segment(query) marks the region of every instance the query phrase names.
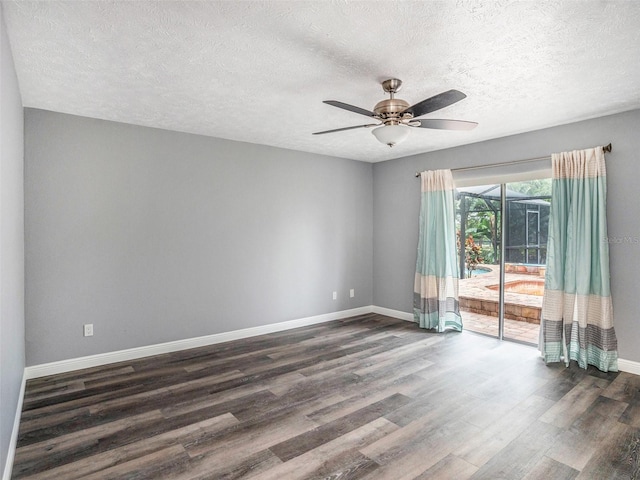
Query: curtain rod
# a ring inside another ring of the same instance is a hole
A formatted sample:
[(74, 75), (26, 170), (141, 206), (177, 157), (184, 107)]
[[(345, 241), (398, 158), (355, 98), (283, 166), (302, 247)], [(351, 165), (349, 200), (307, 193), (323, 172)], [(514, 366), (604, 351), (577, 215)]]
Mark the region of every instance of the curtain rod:
[[(541, 157), (527, 159), (502, 162), (477, 166), (465, 167), (451, 169), (452, 172), (470, 171), (471, 170), (481, 169), (498, 166), (506, 166), (523, 163), (546, 160), (547, 159), (551, 160), (551, 156), (547, 156)], [(602, 147), (604, 152), (612, 152), (612, 145), (610, 142), (607, 146)], [(416, 172), (415, 177), (420, 177), (420, 172)]]

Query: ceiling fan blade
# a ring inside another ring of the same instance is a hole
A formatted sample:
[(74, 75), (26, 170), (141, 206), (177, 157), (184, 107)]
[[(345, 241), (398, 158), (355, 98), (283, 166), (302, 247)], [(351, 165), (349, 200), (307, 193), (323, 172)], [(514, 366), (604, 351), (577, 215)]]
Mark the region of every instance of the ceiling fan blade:
[(428, 98), (404, 110), (402, 113), (412, 113), (414, 118), (433, 112), (451, 105), (467, 97), (465, 94), (459, 91), (453, 89)]
[(348, 104), (341, 102), (333, 100), (327, 100), (322, 102), (323, 103), (340, 108), (356, 113), (371, 117), (375, 117), (376, 115), (375, 113), (365, 109)]
[(347, 127), (318, 132), (314, 132), (313, 135), (317, 135), (336, 132), (354, 129), (360, 128), (371, 127), (377, 126), (379, 124), (368, 124), (366, 125), (362, 125)]
[[(418, 120), (412, 120), (410, 125), (425, 128), (435, 129), (452, 130), (471, 130), (475, 128), (478, 124), (477, 122), (463, 121), (458, 120), (438, 119), (420, 119)], [(414, 125), (415, 122), (420, 122), (420, 125)]]

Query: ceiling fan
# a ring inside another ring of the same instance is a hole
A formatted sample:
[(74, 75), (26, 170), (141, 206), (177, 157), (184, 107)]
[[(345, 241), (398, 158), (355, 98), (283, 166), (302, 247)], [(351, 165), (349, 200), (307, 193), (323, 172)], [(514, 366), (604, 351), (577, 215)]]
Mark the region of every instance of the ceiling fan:
[(379, 123), (360, 125), (329, 130), (312, 133), (318, 135), (360, 128), (378, 127), (371, 131), (378, 141), (392, 147), (400, 143), (406, 139), (412, 127), (451, 130), (470, 130), (478, 126), (476, 122), (442, 119), (417, 119), (419, 117), (446, 107), (466, 98), (465, 94), (454, 89), (441, 93), (410, 106), (407, 101), (393, 97), (401, 89), (402, 81), (398, 79), (388, 79), (382, 82), (382, 87), (385, 92), (389, 93), (390, 97), (377, 103), (372, 111), (334, 100), (327, 100), (323, 103), (347, 110), (376, 119)]

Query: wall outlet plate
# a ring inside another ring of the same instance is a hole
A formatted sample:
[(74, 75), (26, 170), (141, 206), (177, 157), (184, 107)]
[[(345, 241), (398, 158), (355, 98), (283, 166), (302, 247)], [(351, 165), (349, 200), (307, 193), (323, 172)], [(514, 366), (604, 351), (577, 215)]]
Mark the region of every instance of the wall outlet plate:
[(355, 289), (350, 289), (349, 295), (350, 293), (350, 298), (356, 297), (355, 296)]
[(93, 336), (93, 324), (84, 324), (84, 337)]

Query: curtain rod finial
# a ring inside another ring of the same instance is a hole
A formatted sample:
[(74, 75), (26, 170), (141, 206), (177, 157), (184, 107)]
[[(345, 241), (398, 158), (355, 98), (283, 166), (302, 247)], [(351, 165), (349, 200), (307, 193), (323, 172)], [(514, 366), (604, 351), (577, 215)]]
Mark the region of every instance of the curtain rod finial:
[(612, 145), (610, 142), (609, 144), (603, 147), (603, 151), (606, 152), (611, 152), (612, 150)]

